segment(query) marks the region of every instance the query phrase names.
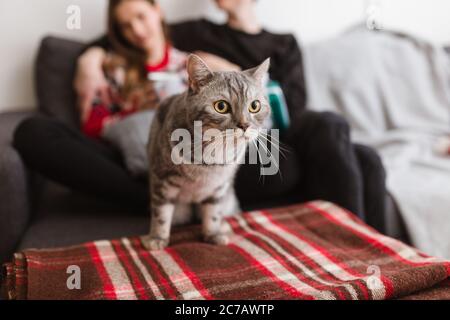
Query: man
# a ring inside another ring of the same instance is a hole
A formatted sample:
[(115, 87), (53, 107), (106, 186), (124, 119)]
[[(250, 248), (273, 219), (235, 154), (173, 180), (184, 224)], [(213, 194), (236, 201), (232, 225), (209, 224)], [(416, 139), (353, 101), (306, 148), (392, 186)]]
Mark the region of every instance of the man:
[[(257, 191), (240, 188), (240, 185), (248, 186), (250, 181), (254, 181), (256, 187), (259, 178), (257, 166), (253, 172), (247, 169), (237, 177), (237, 195), (249, 196), (255, 192), (269, 196), (271, 192), (276, 193), (277, 189), (299, 183), (295, 190), (303, 201), (322, 199), (334, 202), (357, 214), (370, 222), (383, 214), (385, 191), (385, 173), (379, 157), (367, 147), (351, 145), (349, 127), (345, 120), (334, 114), (306, 111), (306, 92), (301, 51), (294, 36), (289, 34), (282, 35), (271, 33), (263, 29), (256, 15), (256, 0), (216, 0), (216, 5), (228, 15), (227, 23), (223, 25), (215, 24), (207, 20), (188, 21), (170, 26), (171, 36), (174, 46), (181, 50), (200, 54), (215, 69), (246, 69), (259, 64), (267, 58), (271, 58), (270, 78), (279, 82), (286, 98), (291, 124), (290, 128), (281, 140), (294, 149), (296, 155), (288, 155), (288, 160), (280, 164), (281, 172), (289, 178), (287, 182), (273, 180), (265, 186), (258, 186)], [(91, 47), (79, 60), (79, 72), (75, 83), (78, 93), (84, 96), (89, 96), (91, 91), (105, 88), (101, 73), (95, 72), (90, 78), (99, 85), (89, 84), (84, 73), (100, 69), (92, 67), (101, 55), (97, 46), (108, 48), (107, 37), (95, 42)], [(247, 183), (241, 184), (244, 179)]]
[(264, 61), (267, 57), (271, 58), (270, 78), (280, 83), (287, 101), (292, 122), (295, 122), (306, 104), (306, 95), (301, 52), (294, 36), (290, 34), (282, 35), (271, 33), (263, 29), (256, 15), (255, 8), (256, 0), (215, 0), (218, 7), (227, 13), (228, 19), (226, 25), (217, 25), (207, 20), (191, 21), (171, 26), (173, 43), (181, 50), (189, 52), (203, 51), (221, 57), (243, 69), (247, 69)]

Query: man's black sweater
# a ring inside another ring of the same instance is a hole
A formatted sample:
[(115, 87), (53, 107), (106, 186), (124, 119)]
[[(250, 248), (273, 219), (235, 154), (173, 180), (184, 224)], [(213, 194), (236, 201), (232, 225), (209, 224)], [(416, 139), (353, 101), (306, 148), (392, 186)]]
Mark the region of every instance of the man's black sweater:
[[(295, 37), (291, 34), (276, 34), (263, 30), (257, 34), (249, 34), (232, 28), (227, 25), (218, 25), (202, 18), (201, 20), (184, 22), (170, 25), (170, 31), (171, 41), (176, 48), (186, 52), (203, 51), (217, 55), (245, 69), (255, 67), (266, 59), (271, 58), (270, 78), (280, 83), (286, 98), (292, 123), (296, 123), (301, 112), (305, 109), (306, 99), (306, 93), (303, 69), (302, 55)], [(107, 36), (90, 44), (105, 48), (109, 48)]]

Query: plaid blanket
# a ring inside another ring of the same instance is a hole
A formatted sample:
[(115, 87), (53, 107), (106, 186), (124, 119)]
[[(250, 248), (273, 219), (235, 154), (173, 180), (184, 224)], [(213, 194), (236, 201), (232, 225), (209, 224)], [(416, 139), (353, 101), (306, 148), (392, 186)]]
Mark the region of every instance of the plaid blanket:
[[(228, 246), (215, 246), (200, 242), (201, 234), (199, 226), (184, 227), (173, 231), (170, 248), (155, 253), (144, 250), (139, 237), (124, 238), (116, 240), (95, 242), (63, 249), (29, 250), (16, 254), (13, 262), (5, 265), (4, 293), (8, 299), (279, 299), (421, 299), (450, 298), (450, 262), (428, 256), (400, 242), (381, 235), (341, 208), (326, 202), (314, 202), (285, 208), (251, 212), (227, 219), (232, 241)], [(78, 268), (81, 289), (69, 289), (70, 265)]]

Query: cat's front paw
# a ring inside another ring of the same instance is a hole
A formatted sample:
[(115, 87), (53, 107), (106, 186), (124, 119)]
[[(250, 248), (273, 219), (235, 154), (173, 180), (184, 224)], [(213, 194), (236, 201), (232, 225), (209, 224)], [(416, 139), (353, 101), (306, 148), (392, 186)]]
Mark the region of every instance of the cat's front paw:
[(216, 245), (224, 245), (224, 246), (229, 244), (229, 238), (226, 234), (220, 233), (220, 234), (205, 236), (204, 238), (205, 242), (210, 243)]
[(169, 239), (154, 238), (154, 237), (149, 236), (145, 236), (141, 238), (143, 244), (146, 249), (150, 251), (156, 251), (163, 250), (167, 247), (169, 243)]

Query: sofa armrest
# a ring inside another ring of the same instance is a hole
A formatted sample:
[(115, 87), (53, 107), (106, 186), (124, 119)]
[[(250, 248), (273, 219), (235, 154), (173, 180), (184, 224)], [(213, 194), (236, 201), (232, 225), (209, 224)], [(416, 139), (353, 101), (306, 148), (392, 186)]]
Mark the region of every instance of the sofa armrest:
[(31, 112), (12, 112), (0, 114), (0, 193), (1, 197), (0, 206), (0, 264), (10, 257), (21, 238), (27, 226), (30, 215), (30, 208), (28, 178), (28, 174), (24, 165), (19, 155), (12, 145), (13, 136), (15, 129), (22, 120), (34, 114)]

